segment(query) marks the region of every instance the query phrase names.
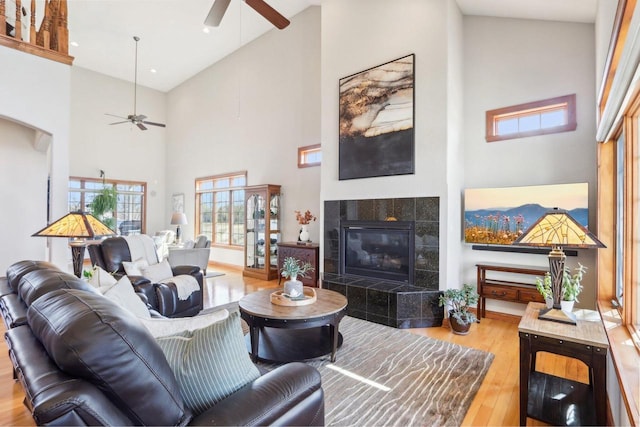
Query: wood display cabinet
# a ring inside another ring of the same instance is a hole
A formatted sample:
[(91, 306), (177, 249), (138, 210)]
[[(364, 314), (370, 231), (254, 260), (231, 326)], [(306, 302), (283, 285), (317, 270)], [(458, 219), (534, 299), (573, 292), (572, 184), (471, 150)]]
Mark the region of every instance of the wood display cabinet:
[(280, 186), (269, 184), (245, 187), (245, 260), (243, 275), (264, 280), (272, 280), (278, 278), (278, 266), (277, 251), (280, 238)]

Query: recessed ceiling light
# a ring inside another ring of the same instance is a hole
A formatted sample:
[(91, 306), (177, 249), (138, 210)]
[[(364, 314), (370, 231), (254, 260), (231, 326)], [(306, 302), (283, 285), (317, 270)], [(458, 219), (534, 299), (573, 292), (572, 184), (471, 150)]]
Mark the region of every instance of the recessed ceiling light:
[(208, 34), (210, 33), (210, 29), (208, 27), (204, 27), (203, 30), (204, 33)]
[(151, 73), (156, 73), (157, 71), (157, 70), (153, 68), (151, 69), (150, 70)]
[(73, 41), (69, 43), (71, 44), (70, 45), (74, 47), (78, 47), (79, 45), (77, 42)]

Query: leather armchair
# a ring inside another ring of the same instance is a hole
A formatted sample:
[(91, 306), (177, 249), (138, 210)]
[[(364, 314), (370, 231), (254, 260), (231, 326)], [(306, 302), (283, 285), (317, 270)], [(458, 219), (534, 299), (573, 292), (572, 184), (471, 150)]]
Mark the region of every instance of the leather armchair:
[[(128, 276), (137, 293), (144, 294), (151, 309), (155, 310), (165, 317), (184, 317), (197, 315), (203, 308), (203, 275), (197, 265), (180, 265), (171, 267), (174, 277), (180, 275), (192, 275), (197, 281), (201, 290), (194, 291), (185, 301), (178, 298), (178, 293), (175, 283), (153, 283), (148, 279), (142, 276)], [(127, 240), (122, 237), (114, 237), (103, 240), (98, 244), (89, 245), (88, 249), (93, 266), (98, 266), (108, 272), (113, 273), (114, 277), (119, 278), (126, 274), (123, 262), (133, 262)], [(149, 237), (140, 235), (140, 238)]]

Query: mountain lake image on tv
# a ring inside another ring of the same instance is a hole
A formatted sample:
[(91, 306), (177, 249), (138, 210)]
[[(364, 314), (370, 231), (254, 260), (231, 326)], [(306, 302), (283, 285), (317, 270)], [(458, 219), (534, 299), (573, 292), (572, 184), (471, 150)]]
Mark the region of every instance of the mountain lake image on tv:
[(565, 184), (513, 187), (466, 189), (464, 193), (464, 229), (465, 243), (492, 245), (510, 245), (525, 231), (550, 209), (557, 208), (564, 209), (584, 227), (588, 227), (588, 183), (575, 183)]

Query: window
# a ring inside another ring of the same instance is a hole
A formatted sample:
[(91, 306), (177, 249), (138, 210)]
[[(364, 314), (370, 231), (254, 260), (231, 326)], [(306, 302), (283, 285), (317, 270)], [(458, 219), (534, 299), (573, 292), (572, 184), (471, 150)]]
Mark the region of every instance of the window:
[(322, 155), (321, 148), (321, 144), (316, 144), (298, 148), (298, 168), (317, 166), (321, 165)]
[(206, 234), (215, 245), (244, 247), (244, 188), (246, 184), (246, 171), (196, 179), (196, 234)]
[(557, 133), (575, 130), (577, 126), (576, 119), (576, 101), (575, 94), (492, 110), (486, 112), (486, 141), (491, 142), (546, 134)]
[(97, 215), (99, 219), (119, 234), (125, 235), (145, 232), (145, 225), (146, 183), (141, 182), (71, 177), (69, 181), (68, 206), (70, 212), (82, 210), (93, 214), (92, 203), (104, 188), (115, 188), (117, 196), (116, 208), (114, 212), (108, 212), (103, 215)]

